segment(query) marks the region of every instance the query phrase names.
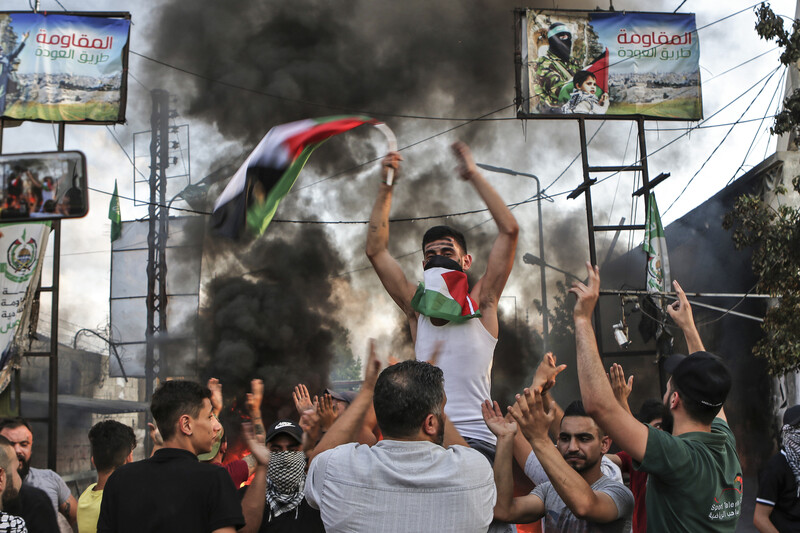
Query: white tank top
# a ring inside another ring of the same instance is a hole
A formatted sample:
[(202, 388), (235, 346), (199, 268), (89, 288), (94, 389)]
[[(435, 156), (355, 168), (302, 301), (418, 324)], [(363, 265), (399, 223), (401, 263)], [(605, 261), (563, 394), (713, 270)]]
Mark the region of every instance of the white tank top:
[(485, 399), (490, 399), (491, 373), (494, 351), (497, 341), (486, 329), (478, 318), (468, 320), (460, 324), (451, 322), (441, 326), (434, 326), (429, 317), (420, 314), (418, 321), (415, 348), (417, 360), (428, 361), (431, 357), (437, 341), (443, 341), (437, 364), (442, 370), (444, 375), (444, 387), (447, 398), (445, 412), (462, 436), (496, 444), (496, 438), (486, 425), (482, 417), (481, 406)]

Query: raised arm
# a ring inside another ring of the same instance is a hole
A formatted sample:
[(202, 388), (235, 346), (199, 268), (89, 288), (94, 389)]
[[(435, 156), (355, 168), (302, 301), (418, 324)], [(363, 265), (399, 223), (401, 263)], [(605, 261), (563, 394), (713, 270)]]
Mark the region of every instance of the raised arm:
[(629, 404), (628, 399), (632, 391), (632, 388), (634, 376), (630, 376), (626, 383), (624, 371), (621, 365), (614, 363), (610, 369), (608, 374), (614, 395), (618, 402), (627, 412), (632, 414)]
[(395, 181), (399, 172), (399, 164), (402, 159), (399, 153), (391, 152), (384, 159), (382, 163), (383, 180), (370, 217), (366, 247), (366, 254), (374, 268), (382, 284), (391, 297), (409, 318), (414, 318), (414, 312), (410, 304), (416, 289), (415, 285), (409, 282), (396, 259), (390, 255), (388, 250), (389, 234), (389, 217), (391, 206), (393, 186), (386, 183), (387, 168), (395, 168)]
[[(694, 321), (691, 306), (680, 284), (676, 279), (673, 283), (678, 299), (667, 307), (667, 311), (670, 316), (683, 332), (687, 345), (688, 350), (690, 354), (700, 351), (706, 351)], [(717, 417), (727, 422), (726, 414), (723, 406), (720, 410)]]
[[(560, 407), (550, 395), (549, 390), (555, 385), (557, 375), (567, 368), (566, 364), (556, 365), (556, 356), (551, 352), (546, 352), (543, 357), (535, 372), (530, 389), (538, 389), (542, 391), (542, 398), (545, 411), (548, 412), (551, 408), (555, 410), (553, 421), (549, 430), (550, 436), (554, 438), (558, 433), (561, 418), (563, 417), (563, 411)], [(515, 446), (515, 458), (517, 456)]]
[(580, 282), (575, 282), (569, 292), (575, 295), (577, 299), (573, 313), (575, 326), (578, 374), (582, 400), (586, 411), (606, 432), (619, 447), (629, 453), (634, 460), (641, 461), (647, 448), (648, 428), (639, 422), (617, 402), (606, 374), (599, 354), (592, 322), (592, 314), (599, 297), (599, 289), (600, 285), (599, 268), (587, 262), (588, 285)]
[(510, 408), (510, 412), (531, 444), (536, 455), (540, 461), (553, 487), (566, 505), (576, 517), (592, 522), (605, 523), (616, 520), (619, 516), (619, 511), (614, 501), (608, 494), (594, 491), (586, 480), (565, 461), (561, 454), (549, 439), (548, 430), (553, 417), (553, 412), (545, 413), (540, 390), (525, 389), (522, 395), (518, 396), (516, 404)]
[(537, 496), (529, 495), (517, 498), (513, 497), (512, 451), (517, 425), (513, 420), (504, 418), (498, 404), (486, 400), (482, 407), (482, 413), (487, 426), (497, 437), (496, 451), (493, 466), (497, 495), (494, 514), (496, 520), (513, 523), (525, 523), (537, 520), (544, 515), (545, 509), (543, 501)]
[(517, 222), (511, 212), (497, 192), (484, 178), (475, 164), (469, 147), (464, 142), (457, 142), (451, 147), (459, 163), (459, 171), (461, 178), (471, 183), (488, 208), (498, 228), (498, 235), (490, 252), (485, 273), (472, 290), (472, 296), (478, 302), (485, 317), (483, 321), (488, 330), (496, 336), (498, 330), (496, 313), (488, 313), (491, 317), (487, 323), (487, 312), (496, 309), (500, 297), (513, 265), (519, 229)]
[(703, 344), (695, 325), (691, 306), (680, 284), (676, 279), (673, 283), (678, 299), (667, 307), (667, 312), (683, 332), (689, 352), (705, 351)]
[(238, 531), (245, 533), (256, 533), (260, 528), (264, 512), (266, 488), (267, 469), (270, 458), (270, 453), (264, 443), (265, 435), (257, 435), (251, 423), (245, 423), (242, 427), (244, 440), (246, 444), (256, 462), (255, 475), (244, 496), (241, 503), (246, 525)]
[(309, 455), (310, 462), (314, 457), (325, 450), (332, 449), (342, 444), (356, 441), (359, 432), (363, 425), (364, 419), (372, 404), (374, 389), (380, 370), (380, 365), (375, 352), (374, 341), (370, 339), (369, 348), (369, 355), (366, 365), (365, 377), (359, 393), (346, 410), (341, 414)]

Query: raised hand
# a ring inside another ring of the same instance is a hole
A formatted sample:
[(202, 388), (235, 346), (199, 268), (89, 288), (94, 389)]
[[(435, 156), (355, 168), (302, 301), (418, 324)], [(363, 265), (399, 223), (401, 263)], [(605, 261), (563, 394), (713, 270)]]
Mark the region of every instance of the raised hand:
[(694, 327), (694, 321), (691, 306), (682, 288), (676, 279), (673, 282), (673, 286), (677, 294), (678, 299), (667, 307), (667, 313), (682, 330), (688, 328)]
[(298, 384), (293, 391), (292, 395), (298, 414), (303, 415), (304, 412), (316, 408), (312, 401), (307, 388), (304, 384)]
[(370, 338), (368, 345), (369, 355), (366, 364), (365, 377), (362, 385), (362, 389), (365, 387), (374, 388), (376, 382), (380, 373), (381, 368), (381, 364), (377, 357), (375, 347), (375, 340)]
[(218, 416), (222, 409), (223, 405), (222, 386), (218, 379), (213, 377), (208, 380), (207, 384), (207, 388), (211, 391), (211, 400), (212, 408), (214, 415)]
[(264, 435), (257, 435), (252, 424), (248, 422), (244, 422), (242, 425), (242, 434), (248, 449), (256, 460), (258, 464), (264, 466), (268, 465), (270, 458), (270, 453), (264, 442)]
[(246, 402), (247, 408), (251, 415), (251, 416), (260, 415), (263, 398), (264, 385), (262, 379), (253, 379), (251, 382), (251, 392), (246, 394)]
[(329, 394), (325, 394), (319, 401), (317, 409), (317, 414), (320, 420), (320, 426), (322, 431), (326, 431), (330, 428), (338, 416), (333, 407), (332, 398)]
[(620, 405), (630, 413), (630, 408), (628, 402), (628, 397), (631, 395), (634, 376), (632, 374), (626, 383), (625, 378), (624, 371), (621, 365), (615, 363), (610, 367), (608, 375), (614, 395)]
[(534, 375), (531, 388), (540, 389), (545, 392), (554, 386), (556, 381), (556, 376), (568, 366), (564, 364), (556, 366), (556, 358), (552, 352), (547, 352), (538, 366)]
[(462, 179), (469, 181), (475, 173), (478, 173), (478, 169), (474, 162), (471, 152), (467, 144), (461, 141), (457, 141), (451, 145), (452, 150), (458, 161), (458, 172)]
[(551, 409), (549, 412), (545, 412), (542, 399), (542, 394), (540, 390), (526, 388), (521, 395), (517, 395), (515, 404), (509, 407), (509, 411), (519, 426), (525, 437), (530, 441), (542, 439), (549, 440), (548, 429), (555, 416), (555, 412)]
[(600, 278), (598, 266), (593, 266), (587, 261), (586, 266), (588, 274), (588, 285), (578, 281), (574, 282), (568, 292), (574, 294), (577, 300), (573, 312), (573, 316), (575, 320), (582, 319), (590, 319), (595, 306), (599, 297)]
[(484, 420), (490, 431), (499, 438), (508, 437), (513, 437), (516, 433), (518, 428), (516, 423), (511, 419), (504, 417), (497, 402), (492, 402), (486, 399), (481, 408)]
[(382, 161), (382, 177), (385, 184), (387, 182), (389, 169), (394, 169), (393, 182), (398, 179), (400, 168), (400, 163), (403, 159), (399, 152), (389, 152)]

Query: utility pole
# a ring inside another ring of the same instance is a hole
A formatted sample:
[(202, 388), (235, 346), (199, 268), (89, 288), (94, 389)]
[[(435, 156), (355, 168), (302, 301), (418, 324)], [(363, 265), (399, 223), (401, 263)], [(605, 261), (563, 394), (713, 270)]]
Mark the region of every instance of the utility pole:
[[(166, 206), (167, 180), (166, 170), (169, 164), (169, 94), (166, 90), (156, 89), (151, 92), (152, 100), (149, 185), (150, 185), (147, 276), (147, 315), (146, 336), (145, 387), (146, 401), (150, 400), (164, 367), (158, 337), (167, 332), (167, 291), (166, 286), (167, 272), (166, 255), (168, 210)], [(148, 449), (153, 445), (148, 440)]]

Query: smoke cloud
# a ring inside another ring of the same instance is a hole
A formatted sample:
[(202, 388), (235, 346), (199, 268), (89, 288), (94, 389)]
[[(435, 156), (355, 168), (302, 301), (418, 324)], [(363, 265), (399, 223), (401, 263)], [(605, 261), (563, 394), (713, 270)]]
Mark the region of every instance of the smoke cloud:
[[(544, 186), (569, 162), (559, 154), (564, 144), (578, 150), (577, 131), (529, 122), (523, 129), (517, 121), (483, 122), (425, 120), (423, 116), (514, 118), (514, 8), (520, 4), (509, 0), (452, 2), (343, 0), (334, 4), (320, 0), (299, 0), (291, 3), (200, 0), (190, 5), (174, 2), (161, 6), (152, 46), (157, 59), (198, 74), (194, 76), (152, 65), (147, 85), (163, 87), (178, 95), (182, 114), (214, 126), (226, 138), (241, 143), (243, 157), (273, 125), (309, 117), (358, 112), (387, 121), (397, 135), (401, 147), (419, 142), (456, 126), (465, 126), (403, 151), (404, 163), (393, 202), (392, 218), (415, 217), (481, 209), (484, 205), (470, 186), (457, 179), (447, 145), (458, 137), (469, 143), (478, 161), (540, 174)], [(216, 266), (208, 289), (203, 331), (211, 362), (205, 371), (241, 392), (255, 375), (267, 380), (268, 393), (282, 399), (271, 408), (277, 414), (295, 383), (323, 386), (334, 347), (347, 346), (348, 331), (358, 354), (379, 315), (392, 326), (382, 349), (402, 358), (411, 354), (405, 319), (388, 299), (363, 254), (366, 226), (337, 226), (326, 230), (273, 223), (267, 237), (248, 247), (213, 242), (205, 251)], [(384, 154), (383, 141), (367, 127), (328, 141), (314, 155), (294, 191), (283, 201), (277, 216), (284, 219), (366, 220), (377, 190), (378, 164), (359, 166)], [(540, 296), (537, 272), (521, 262), (523, 252), (539, 250), (535, 202), (513, 210), (522, 227), (517, 263), (505, 292), (519, 302), (514, 326), (506, 311), (495, 364), (496, 388), (504, 397), (540, 358), (539, 331), (522, 319)], [(443, 223), (465, 230), (477, 277), (483, 272), (496, 229), (487, 212), (474, 215), (392, 224), (390, 250), (412, 281), (420, 276), (420, 239), (427, 226)], [(544, 205), (548, 262), (581, 275), (583, 262), (588, 259), (583, 201)], [(535, 195), (535, 185), (525, 178), (491, 175), (492, 182), (509, 204)], [(594, 9), (597, 3), (577, 2), (557, 6), (547, 1), (530, 7)], [(565, 188), (581, 180), (579, 162), (564, 177)], [(239, 263), (255, 274), (229, 277)], [(600, 136), (597, 146), (608, 147), (615, 138)], [(549, 271), (550, 284), (561, 276)], [(190, 32), (175, 32), (178, 27), (195, 29)]]

